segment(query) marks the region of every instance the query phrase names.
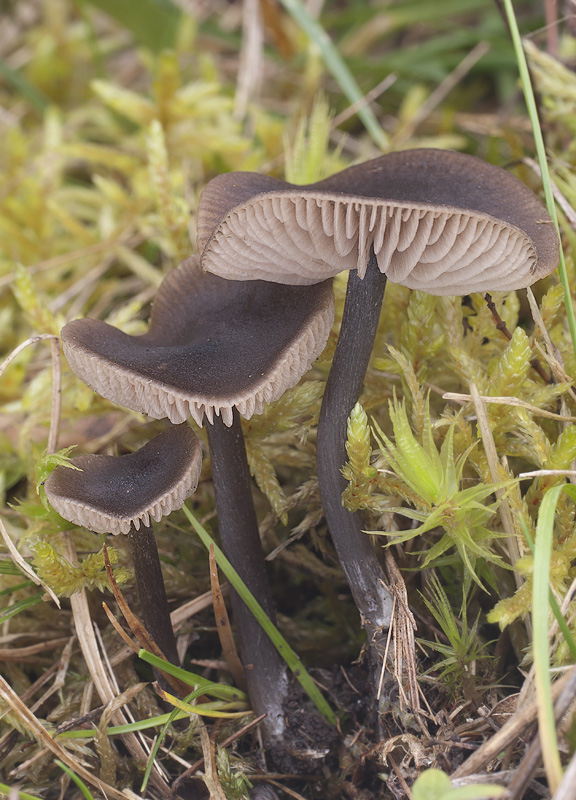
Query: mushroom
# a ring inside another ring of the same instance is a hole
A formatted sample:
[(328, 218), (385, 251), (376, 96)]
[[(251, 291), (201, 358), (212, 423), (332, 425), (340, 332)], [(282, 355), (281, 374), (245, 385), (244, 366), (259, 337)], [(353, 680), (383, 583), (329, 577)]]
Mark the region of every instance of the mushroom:
[(326, 388), (318, 425), (317, 462), (322, 504), (334, 544), (373, 649), (373, 657), (391, 617), (392, 604), (381, 569), (368, 537), (363, 534), (359, 513), (349, 513), (342, 507), (341, 494), (346, 485), (340, 471), (346, 460), (346, 421), (360, 394), (377, 328), (386, 279), (437, 295), (523, 288), (553, 271), (558, 264), (558, 235), (545, 209), (530, 189), (504, 170), (467, 155), (454, 152), (425, 149), (391, 153), (356, 166), (311, 185), (299, 186), (256, 173), (228, 173), (211, 180), (202, 194), (198, 212), (198, 245), (203, 268), (230, 280), (261, 279), (303, 285), (325, 280), (343, 270), (351, 270), (340, 336)]
[(151, 524), (181, 507), (187, 498), (193, 494), (198, 484), (202, 459), (200, 443), (191, 428), (184, 425), (169, 428), (137, 451), (119, 457), (100, 454), (86, 454), (72, 458), (71, 463), (76, 469), (60, 466), (53, 470), (45, 482), (46, 495), (52, 506), (64, 519), (98, 533), (127, 534), (135, 573), (144, 621), (149, 633), (169, 661), (175, 664), (179, 662), (157, 548)]
[[(94, 390), (112, 401), (157, 418), (167, 417), (178, 424), (191, 415), (200, 426), (207, 420), (220, 537), (225, 554), (268, 615), (274, 620), (274, 610), (258, 529), (239, 413), (248, 419), (297, 383), (324, 347), (333, 322), (334, 302), (330, 280), (311, 287), (286, 286), (259, 281), (233, 282), (202, 272), (196, 258), (189, 258), (165, 278), (154, 300), (148, 333), (132, 337), (99, 320), (83, 319), (68, 323), (62, 331), (63, 350), (73, 371)], [(285, 728), (283, 704), (289, 690), (285, 663), (240, 598), (232, 590), (231, 598), (250, 699), (256, 713), (268, 713), (263, 725), (268, 744), (283, 749)]]
[(466, 294), (489, 289), (499, 291), (523, 288), (554, 270), (558, 261), (558, 236), (545, 209), (531, 190), (509, 172), (474, 157), (451, 151), (425, 149), (391, 153), (347, 169), (315, 184), (300, 186), (253, 173), (228, 173), (214, 178), (203, 191), (198, 214), (198, 243), (203, 269), (231, 280), (261, 279), (304, 286), (332, 277), (341, 271), (355, 269), (361, 279), (366, 272), (370, 254), (374, 250), (378, 267), (392, 282), (438, 295)]

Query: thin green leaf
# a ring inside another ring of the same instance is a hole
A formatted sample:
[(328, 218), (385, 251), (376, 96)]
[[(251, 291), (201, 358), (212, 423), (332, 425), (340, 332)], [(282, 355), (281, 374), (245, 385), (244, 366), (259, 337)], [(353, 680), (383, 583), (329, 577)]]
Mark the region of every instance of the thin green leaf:
[[(126, 734), (170, 724), (175, 718), (176, 720), (187, 718), (189, 714), (179, 711), (172, 711), (172, 712), (142, 720), (117, 726), (112, 726), (106, 729), (107, 736)], [(56, 735), (55, 739), (89, 739), (94, 737), (94, 729), (90, 728), (86, 729), (82, 729), (66, 731)]]
[(548, 605), (551, 558), (555, 513), (559, 496), (563, 491), (576, 501), (576, 487), (569, 485), (556, 485), (546, 492), (543, 498), (537, 520), (534, 559), (532, 616), (533, 628), (533, 653), (535, 673), (535, 680), (539, 707), (538, 712), (540, 735), (544, 764), (551, 791), (555, 792), (562, 778), (562, 769), (560, 760), (551, 688), (549, 646), (549, 630)]
[[(360, 102), (363, 98), (363, 94), (351, 72), (337, 49), (322, 26), (313, 18), (300, 0), (281, 0), (281, 3), (318, 49), (327, 67), (351, 104)], [(364, 104), (357, 112), (365, 127), (377, 146), (384, 150), (388, 145), (388, 139), (370, 106)]]
[(0, 574), (13, 575), (22, 575), (21, 570), (13, 563), (9, 557), (0, 557)]
[(86, 800), (95, 800), (92, 794), (84, 782), (71, 769), (58, 759), (55, 759), (55, 763), (67, 774), (78, 787), (82, 793)]
[(182, 509), (207, 550), (213, 545), (216, 560), (218, 565), (238, 594), (257, 620), (301, 685), (319, 711), (329, 723), (336, 724), (336, 717), (333, 711), (317, 687), (298, 656), (271, 621), (240, 578), (237, 573), (204, 526), (199, 522), (186, 505)]
[(25, 598), (4, 609), (0, 610), (0, 624), (1, 624), (21, 612), (43, 601), (43, 593), (38, 593), (27, 598)]
[[(516, 56), (520, 79), (528, 113), (531, 123), (547, 208), (554, 225), (560, 235), (557, 215), (548, 166), (546, 150), (538, 115), (537, 107), (527, 62), (513, 6), (512, 0), (503, 0), (504, 7)], [(567, 318), (574, 352), (576, 355), (576, 321), (563, 251), (560, 247), (560, 261), (558, 269), (560, 280), (564, 289), (564, 295)]]
[(27, 580), (7, 588), (0, 591), (0, 597), (10, 595), (21, 589), (34, 585), (32, 581)]
[(178, 667), (151, 653), (145, 649), (141, 649), (138, 655), (144, 661), (179, 679), (184, 683), (191, 686), (197, 686), (203, 689), (202, 694), (209, 694), (220, 699), (228, 701), (248, 698), (246, 693), (234, 687), (223, 684), (215, 683), (201, 676)]
[(16, 788), (18, 787), (11, 787), (5, 784), (0, 783), (0, 796), (13, 797), (15, 793), (20, 800), (42, 800), (36, 796), (21, 791)]
[(145, 796), (146, 788), (158, 753), (170, 726), (174, 721), (189, 716), (175, 708), (168, 716), (159, 734), (156, 738), (150, 753), (144, 774), (141, 786), (141, 790), (142, 796)]
[[(187, 713), (216, 718), (238, 718), (246, 715), (247, 711), (245, 708), (239, 711), (226, 710), (226, 705), (221, 708), (215, 708), (214, 704), (207, 704), (191, 705), (164, 691), (164, 696), (167, 701), (172, 704), (178, 709)], [(228, 708), (238, 707), (238, 704), (228, 704)]]
[[(549, 588), (549, 602), (557, 622), (572, 656), (576, 663), (576, 642), (569, 627), (551, 588)], [(523, 517), (520, 517), (521, 526), (529, 547), (533, 556), (535, 552), (535, 547), (529, 530)]]
[(27, 79), (23, 73), (10, 67), (3, 59), (0, 59), (0, 75), (5, 79), (7, 83), (12, 85), (27, 102), (37, 111), (42, 113), (46, 111), (50, 103), (49, 99), (36, 87)]

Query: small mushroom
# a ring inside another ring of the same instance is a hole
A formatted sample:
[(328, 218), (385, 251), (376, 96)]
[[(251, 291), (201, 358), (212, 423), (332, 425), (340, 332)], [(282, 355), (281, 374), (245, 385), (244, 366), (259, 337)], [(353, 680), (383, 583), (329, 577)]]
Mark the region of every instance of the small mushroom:
[[(311, 287), (293, 287), (259, 281), (233, 282), (202, 272), (195, 257), (185, 261), (164, 280), (154, 301), (148, 333), (131, 337), (101, 321), (85, 319), (70, 322), (62, 331), (63, 350), (73, 371), (94, 390), (112, 401), (157, 418), (167, 417), (177, 423), (191, 415), (200, 426), (206, 417), (220, 535), (224, 553), (269, 616), (274, 620), (274, 609), (259, 535), (239, 413), (248, 418), (296, 384), (325, 346), (333, 322), (334, 304), (331, 281)], [(263, 725), (269, 745), (281, 747), (285, 728), (283, 704), (289, 690), (285, 663), (240, 598), (232, 591), (231, 597), (250, 698), (256, 713), (268, 713)]]
[(232, 280), (261, 279), (301, 285), (327, 279), (344, 270), (356, 270), (362, 279), (373, 250), (380, 271), (391, 281), (438, 295), (447, 295), (523, 288), (554, 271), (558, 262), (558, 237), (548, 214), (533, 192), (509, 172), (474, 157), (451, 151), (425, 149), (391, 153), (347, 169), (315, 184), (300, 186), (253, 173), (228, 173), (214, 178), (203, 191), (198, 214), (198, 245), (204, 269)]
[(346, 421), (360, 394), (376, 333), (386, 279), (437, 295), (464, 294), (477, 291), (510, 290), (527, 286), (552, 272), (558, 264), (558, 236), (549, 216), (537, 197), (514, 176), (477, 158), (450, 151), (416, 150), (387, 154), (305, 187), (253, 173), (227, 173), (214, 178), (202, 193), (198, 213), (198, 245), (203, 269), (233, 280), (261, 279), (304, 285), (329, 278), (343, 270), (351, 270), (340, 336), (324, 396), (318, 427), (317, 458), (321, 500), (332, 538), (375, 655), (391, 616), (392, 605), (379, 564), (368, 537), (363, 534), (360, 516), (344, 510), (341, 499), (345, 483), (340, 471), (346, 459)]
[(297, 383), (323, 349), (331, 328), (334, 312), (331, 282), (312, 287), (284, 286), (261, 281), (231, 282), (202, 272), (195, 258), (189, 258), (167, 276), (154, 300), (148, 332), (139, 336), (130, 336), (100, 320), (80, 319), (67, 323), (62, 332), (63, 349), (71, 368), (92, 389), (113, 402), (158, 419), (167, 418), (177, 425), (191, 416), (201, 427), (204, 417), (212, 424), (219, 416), (226, 426), (232, 426), (234, 408), (248, 419)]
[(169, 661), (179, 663), (157, 548), (151, 524), (181, 507), (197, 488), (202, 460), (200, 441), (188, 426), (170, 427), (137, 451), (119, 457), (100, 454), (86, 454), (72, 458), (71, 463), (76, 469), (59, 466), (48, 477), (45, 483), (46, 496), (53, 507), (64, 519), (98, 533), (128, 534), (144, 621), (149, 633)]

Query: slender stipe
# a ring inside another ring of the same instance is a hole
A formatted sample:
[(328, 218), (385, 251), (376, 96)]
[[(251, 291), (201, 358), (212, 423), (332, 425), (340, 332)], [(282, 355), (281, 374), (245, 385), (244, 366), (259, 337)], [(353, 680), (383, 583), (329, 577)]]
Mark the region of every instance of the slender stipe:
[(142, 612), (143, 621), (149, 633), (169, 661), (176, 665), (180, 664), (177, 651), (176, 641), (171, 622), (168, 603), (155, 536), (152, 528), (141, 524), (139, 531), (132, 525), (128, 534), (131, 554), (138, 590)]
[(347, 459), (346, 444), (347, 421), (351, 411), (360, 396), (376, 333), (386, 284), (386, 276), (379, 271), (373, 251), (370, 256), (365, 277), (361, 280), (355, 270), (350, 272), (340, 334), (325, 391), (318, 425), (317, 448), (317, 465), (321, 500), (325, 516), (340, 563), (348, 581), (372, 650), (379, 650), (391, 620), (392, 599), (384, 583), (384, 575), (368, 535), (363, 533), (360, 514), (347, 511), (342, 504), (342, 494), (347, 484), (340, 471)]
[[(206, 424), (209, 443), (220, 538), (224, 553), (273, 622), (275, 617), (271, 594), (252, 496), (251, 483), (239, 413), (234, 408), (232, 425), (228, 428), (219, 416), (215, 416), (213, 424)], [(243, 662), (250, 700), (255, 714), (267, 713), (262, 725), (270, 738), (279, 742), (284, 732), (285, 724), (283, 705), (288, 691), (287, 669), (284, 661), (248, 608), (232, 588), (230, 593), (241, 658)]]

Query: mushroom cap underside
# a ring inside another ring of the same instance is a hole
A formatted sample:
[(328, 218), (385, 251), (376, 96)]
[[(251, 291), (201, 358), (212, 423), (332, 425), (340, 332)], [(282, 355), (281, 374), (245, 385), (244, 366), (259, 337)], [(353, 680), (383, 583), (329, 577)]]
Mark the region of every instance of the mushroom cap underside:
[(307, 285), (353, 268), (363, 276), (372, 247), (380, 269), (391, 281), (434, 294), (464, 294), (470, 292), (521, 288), (550, 273), (558, 265), (558, 235), (543, 205), (530, 189), (509, 172), (468, 155), (439, 150), (417, 150), (389, 154), (348, 169), (316, 184), (301, 187), (254, 173), (229, 173), (216, 177), (204, 190), (199, 207), (198, 242), (203, 268), (228, 279), (260, 279)]
[(60, 466), (53, 470), (45, 482), (46, 495), (54, 509), (66, 520), (99, 533), (128, 533), (132, 524), (138, 530), (141, 524), (148, 526), (151, 519), (157, 521), (180, 507), (196, 490), (201, 470), (202, 456), (200, 442), (192, 430), (185, 424), (165, 430), (137, 451), (121, 456), (111, 456), (99, 454), (87, 454), (72, 458), (71, 462), (77, 469)]
[(164, 280), (154, 301), (148, 333), (133, 337), (99, 320), (83, 319), (71, 322), (61, 331), (64, 351), (72, 370), (91, 388), (113, 402), (157, 418), (167, 417), (177, 424), (192, 416), (200, 426), (205, 415), (211, 423), (214, 412), (230, 425), (234, 406), (246, 418), (261, 412), (265, 403), (271, 402), (297, 383), (323, 349), (331, 329), (334, 313), (333, 289), (329, 281), (313, 287), (284, 286), (260, 281), (232, 282), (203, 272), (194, 257), (184, 262)]

